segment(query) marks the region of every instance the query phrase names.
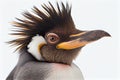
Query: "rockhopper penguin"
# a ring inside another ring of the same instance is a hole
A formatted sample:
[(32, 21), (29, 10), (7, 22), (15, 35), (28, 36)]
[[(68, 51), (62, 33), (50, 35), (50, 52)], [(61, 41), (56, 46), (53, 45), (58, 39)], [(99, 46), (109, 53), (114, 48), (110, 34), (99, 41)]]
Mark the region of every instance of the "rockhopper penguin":
[(17, 35), (18, 37), (19, 38), (8, 42), (13, 45), (14, 45), (18, 46), (16, 50), (19, 50), (20, 55), (19, 60), (16, 66), (13, 70), (9, 75), (6, 80), (83, 80), (83, 78), (82, 74), (80, 70), (73, 62), (73, 61), (76, 57), (81, 49), (83, 47), (87, 44), (95, 41), (101, 38), (106, 36), (110, 36), (107, 32), (100, 30), (87, 31), (79, 30), (75, 28), (75, 25), (71, 16), (71, 7), (68, 3), (64, 4), (62, 3), (64, 2), (58, 3), (56, 3), (56, 7), (52, 7), (54, 6), (49, 2), (47, 5), (45, 4), (42, 5), (43, 11), (34, 6), (32, 9), (34, 13), (35, 14), (28, 12), (24, 12), (23, 15), (26, 19), (21, 19), (17, 18), (18, 21), (14, 21), (13, 24), (15, 27), (15, 32), (11, 34), (13, 35)]

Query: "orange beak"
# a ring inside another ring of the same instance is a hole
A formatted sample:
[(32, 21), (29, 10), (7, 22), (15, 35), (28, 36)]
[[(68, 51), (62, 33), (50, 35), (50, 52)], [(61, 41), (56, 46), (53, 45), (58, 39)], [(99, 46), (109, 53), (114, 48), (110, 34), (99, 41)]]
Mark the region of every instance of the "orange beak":
[(74, 40), (72, 40), (65, 42), (59, 43), (56, 47), (57, 49), (61, 49), (68, 50), (74, 49), (85, 46), (85, 45), (89, 43), (97, 40), (101, 38), (106, 36), (110, 36), (111, 35), (106, 32), (101, 30), (95, 30), (93, 31), (85, 31), (81, 33), (75, 34), (70, 35), (70, 38), (74, 38)]

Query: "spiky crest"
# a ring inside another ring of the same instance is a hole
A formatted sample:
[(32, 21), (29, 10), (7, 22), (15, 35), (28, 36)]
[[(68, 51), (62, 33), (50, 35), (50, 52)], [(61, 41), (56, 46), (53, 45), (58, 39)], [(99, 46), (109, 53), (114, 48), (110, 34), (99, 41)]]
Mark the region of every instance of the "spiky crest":
[(61, 25), (69, 23), (74, 24), (72, 20), (71, 13), (71, 6), (67, 5), (69, 4), (67, 2), (65, 6), (61, 1), (61, 4), (58, 4), (57, 2), (57, 8), (56, 10), (50, 2), (49, 1), (49, 5), (43, 4), (42, 6), (45, 11), (45, 12), (40, 10), (36, 7), (34, 6), (32, 10), (34, 11), (34, 14), (32, 14), (28, 12), (24, 12), (23, 15), (26, 18), (24, 19), (15, 18), (19, 21), (12, 22), (14, 23), (12, 24), (16, 27), (14, 28), (17, 28), (14, 33), (11, 34), (14, 35), (18, 35), (23, 37), (21, 38), (16, 39), (8, 42), (11, 43), (9, 44), (16, 45), (17, 47), (16, 51), (17, 50), (20, 49), (18, 50), (22, 51), (28, 48), (27, 47), (27, 46), (31, 40), (31, 38), (37, 34), (38, 34), (44, 37), (45, 33), (54, 28), (55, 27), (57, 27), (57, 25)]

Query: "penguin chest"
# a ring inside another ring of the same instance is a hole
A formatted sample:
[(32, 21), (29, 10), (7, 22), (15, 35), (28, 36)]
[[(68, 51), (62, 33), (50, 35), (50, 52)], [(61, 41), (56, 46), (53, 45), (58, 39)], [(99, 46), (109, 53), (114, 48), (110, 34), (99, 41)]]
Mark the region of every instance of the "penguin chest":
[(74, 64), (70, 65), (72, 66), (61, 64), (53, 64), (52, 67), (52, 69), (50, 73), (46, 79), (44, 80), (83, 80), (83, 76), (79, 68)]

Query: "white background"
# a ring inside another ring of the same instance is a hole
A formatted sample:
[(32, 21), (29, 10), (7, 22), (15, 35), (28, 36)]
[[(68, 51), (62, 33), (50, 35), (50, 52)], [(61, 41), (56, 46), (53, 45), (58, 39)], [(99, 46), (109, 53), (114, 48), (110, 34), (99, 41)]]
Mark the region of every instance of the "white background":
[[(118, 27), (118, 15), (119, 13), (118, 8), (118, 4), (117, 0), (67, 0), (71, 5), (72, 3), (72, 13), (73, 19), (78, 29), (87, 30), (101, 29), (106, 31), (111, 34), (112, 37), (110, 38), (103, 38), (95, 42), (91, 43), (84, 47), (75, 61), (75, 62), (80, 68), (84, 76), (85, 80), (120, 80), (118, 69), (119, 65), (118, 54), (120, 48), (119, 44), (118, 35), (120, 36), (118, 32), (119, 28)], [(22, 18), (21, 13), (26, 10), (30, 11), (34, 4), (35, 5), (40, 8), (40, 4), (45, 3), (47, 3), (48, 0), (0, 0), (0, 80), (5, 80), (9, 73), (14, 67), (16, 64), (18, 59), (18, 55), (16, 51), (16, 53), (13, 53), (14, 49), (13, 47), (9, 47), (5, 42), (10, 40), (14, 37), (11, 37), (7, 34), (11, 32), (10, 30), (12, 27), (13, 26), (9, 23), (14, 20), (15, 20), (15, 16), (16, 17)], [(50, 2), (54, 3), (60, 0), (51, 0)], [(65, 0), (61, 0), (65, 2), (67, 1)]]

